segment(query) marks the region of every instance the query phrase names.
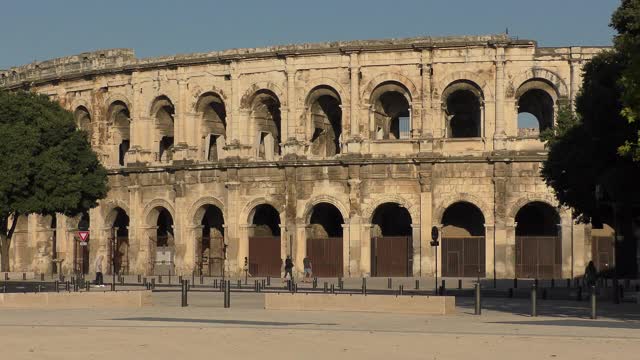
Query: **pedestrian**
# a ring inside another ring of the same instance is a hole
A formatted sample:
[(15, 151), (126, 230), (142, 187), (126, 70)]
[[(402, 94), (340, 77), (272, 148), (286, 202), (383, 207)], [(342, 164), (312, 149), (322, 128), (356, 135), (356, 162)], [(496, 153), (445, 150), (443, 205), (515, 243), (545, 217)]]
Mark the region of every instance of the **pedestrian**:
[(95, 283), (96, 287), (104, 287), (103, 280), (103, 264), (102, 266), (103, 259), (103, 255), (99, 255), (95, 263), (96, 278)]
[(590, 261), (585, 269), (584, 280), (585, 285), (589, 287), (593, 286), (596, 284), (597, 276), (597, 270), (595, 266), (593, 261)]
[(288, 279), (293, 280), (293, 269), (294, 265), (290, 256), (287, 256), (286, 260), (285, 261), (285, 270), (284, 279), (288, 278), (287, 277), (287, 274), (289, 274), (290, 278)]
[(312, 263), (310, 258), (306, 257), (303, 260), (304, 274), (305, 278), (305, 282), (311, 282), (312, 270)]

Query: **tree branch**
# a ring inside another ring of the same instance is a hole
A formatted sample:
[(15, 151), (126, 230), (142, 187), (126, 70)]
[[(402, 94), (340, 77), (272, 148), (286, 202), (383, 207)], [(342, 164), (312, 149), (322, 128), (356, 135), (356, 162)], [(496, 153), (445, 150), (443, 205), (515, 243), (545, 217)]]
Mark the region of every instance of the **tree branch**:
[(18, 213), (14, 213), (11, 218), (12, 218), (12, 220), (11, 225), (7, 234), (7, 241), (11, 242), (12, 236), (17, 226), (17, 223), (20, 215)]

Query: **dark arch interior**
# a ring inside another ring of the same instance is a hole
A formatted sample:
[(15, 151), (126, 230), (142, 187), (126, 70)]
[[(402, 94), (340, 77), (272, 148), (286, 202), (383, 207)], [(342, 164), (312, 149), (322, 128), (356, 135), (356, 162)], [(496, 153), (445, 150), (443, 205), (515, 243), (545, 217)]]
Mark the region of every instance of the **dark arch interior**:
[(74, 115), (77, 125), (79, 129), (85, 131), (90, 137), (92, 132), (91, 117), (89, 112), (84, 106), (80, 106), (75, 110)]
[(553, 127), (554, 105), (552, 97), (545, 91), (540, 89), (532, 89), (525, 92), (518, 100), (518, 128), (531, 128), (530, 124), (524, 123), (521, 119), (521, 114), (528, 113), (534, 116), (538, 123), (538, 129), (542, 131)]
[(254, 231), (254, 235), (265, 236), (280, 236), (280, 217), (278, 211), (270, 205), (266, 204), (261, 204), (256, 207), (255, 212), (253, 218), (253, 224), (256, 227)]
[(124, 166), (125, 164), (125, 156), (130, 147), (130, 113), (128, 107), (122, 101), (115, 101), (110, 107), (110, 116), (112, 123), (113, 129), (116, 134), (118, 149), (118, 157), (119, 165)]
[(168, 210), (162, 208), (158, 215), (157, 224), (157, 246), (160, 247), (169, 246), (173, 239), (173, 220), (171, 215)]
[(127, 214), (123, 209), (119, 208), (116, 209), (117, 213), (113, 226), (114, 228), (118, 228), (117, 233), (117, 237), (128, 237), (129, 216)]
[(336, 237), (343, 237), (343, 230), (342, 226), (344, 222), (343, 218), (339, 210), (334, 205), (327, 203), (319, 203), (313, 207), (312, 213), (310, 219), (310, 225), (312, 226), (313, 238)]
[(174, 144), (174, 118), (175, 110), (173, 105), (167, 97), (160, 97), (154, 106), (155, 114), (156, 128), (158, 132), (159, 140), (159, 151), (158, 156), (160, 161), (171, 160), (172, 156), (172, 151)]
[(476, 94), (469, 90), (457, 90), (448, 96), (446, 101), (447, 107), (447, 113), (450, 117), (449, 124), (449, 136), (453, 138), (458, 138), (481, 137), (481, 113), (480, 102)]
[(411, 217), (407, 209), (396, 203), (386, 203), (379, 206), (374, 212), (371, 223), (379, 226), (382, 234), (382, 236), (412, 236), (411, 222), (412, 223)]
[[(203, 237), (218, 236), (224, 236), (224, 220), (222, 212), (218, 207), (212, 205), (208, 205), (201, 221), (201, 225), (203, 226)], [(217, 232), (212, 235), (212, 231)]]
[(280, 154), (281, 132), (281, 113), (279, 100), (275, 94), (267, 90), (262, 90), (257, 93), (252, 106), (253, 118), (256, 123), (256, 127), (259, 133), (258, 157), (262, 159), (267, 159), (267, 150), (264, 146), (269, 146), (267, 139), (269, 136), (273, 138), (273, 154)]
[(409, 138), (410, 132), (410, 105), (405, 95), (400, 92), (391, 90), (382, 93), (376, 101), (375, 106), (376, 139), (394, 139)]
[(84, 231), (88, 231), (90, 226), (90, 219), (89, 214), (85, 212), (85, 213), (82, 214), (78, 224), (78, 230)]
[(317, 155), (332, 156), (340, 152), (340, 137), (342, 129), (342, 111), (339, 100), (333, 96), (329, 95), (322, 95), (315, 100), (311, 107), (314, 132), (311, 140), (313, 145), (312, 152)]
[(485, 236), (485, 230), (484, 226), (485, 220), (481, 211), (475, 206), (467, 202), (458, 202), (448, 207), (444, 213), (442, 218), (443, 230), (443, 236), (448, 237), (481, 236)]
[(558, 236), (558, 225), (560, 221), (559, 215), (555, 209), (549, 205), (541, 202), (532, 202), (522, 207), (518, 212), (515, 218), (516, 226), (516, 236)]

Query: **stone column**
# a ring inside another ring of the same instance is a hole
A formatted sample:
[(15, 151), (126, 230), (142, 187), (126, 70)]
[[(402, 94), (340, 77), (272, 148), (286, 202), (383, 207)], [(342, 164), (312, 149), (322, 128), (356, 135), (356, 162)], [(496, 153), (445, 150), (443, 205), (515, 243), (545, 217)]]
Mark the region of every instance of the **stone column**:
[(505, 104), (504, 102), (505, 98), (504, 69), (505, 60), (504, 47), (500, 46), (496, 48), (496, 59), (495, 64), (496, 68), (495, 97), (495, 124), (494, 139), (498, 140), (494, 143), (494, 149), (499, 150), (504, 149), (504, 143), (503, 139), (506, 137), (505, 130), (504, 108)]
[(495, 228), (494, 224), (484, 224), (485, 228), (485, 270), (487, 279), (497, 278), (497, 270), (495, 250), (496, 250), (495, 243)]
[(561, 238), (562, 270), (562, 277), (565, 278), (571, 277), (572, 259), (573, 261), (574, 255), (572, 252), (572, 242), (574, 241), (573, 236), (572, 225), (573, 221), (572, 220), (570, 211), (563, 211), (561, 214), (561, 224), (558, 225), (558, 231)]
[(348, 268), (348, 272), (351, 277), (356, 277), (361, 275), (360, 267), (361, 253), (361, 236), (363, 231), (361, 224), (361, 218), (358, 216), (352, 216), (349, 220), (348, 232), (349, 240), (347, 245), (349, 246)]
[(235, 180), (236, 173), (230, 175), (233, 180), (228, 181), (224, 184), (227, 191), (227, 201), (225, 223), (227, 226), (225, 229), (225, 239), (227, 246), (227, 251), (226, 256), (228, 263), (230, 273), (237, 273), (241, 272), (244, 262), (244, 257), (248, 257), (248, 237), (241, 238), (238, 235), (243, 225), (246, 225), (246, 219), (239, 219), (241, 208), (239, 191), (240, 183)]
[(358, 112), (359, 102), (360, 104), (359, 93), (360, 67), (359, 62), (358, 53), (354, 52), (349, 54), (350, 88), (350, 124), (349, 139), (360, 135)]
[(306, 257), (307, 251), (306, 241), (307, 237), (307, 225), (303, 223), (299, 223), (295, 225), (295, 250), (294, 254), (293, 259), (295, 266), (296, 273), (298, 273), (298, 276), (303, 276), (303, 259)]
[(245, 257), (249, 258), (249, 236), (252, 235), (255, 225), (249, 224), (239, 224), (238, 251), (238, 261), (242, 260), (243, 262)]
[(297, 120), (295, 116), (296, 110), (295, 78), (296, 72), (295, 65), (292, 63), (294, 59), (289, 57), (285, 59), (286, 63), (285, 68), (287, 83), (287, 108), (286, 119), (283, 119), (281, 139), (284, 144), (290, 139), (296, 137)]
[(582, 75), (581, 77), (582, 67), (582, 56), (581, 47), (571, 47), (570, 49), (571, 53), (570, 58), (570, 98), (570, 104), (573, 111), (574, 109), (575, 99), (581, 87), (581, 83)]
[(421, 253), (418, 261), (420, 266), (418, 276), (426, 276), (432, 273), (430, 265), (435, 262), (430, 244), (431, 238), (431, 229), (433, 225), (433, 204), (432, 181), (432, 169), (433, 165), (429, 164), (420, 164), (419, 182), (421, 191), (420, 196), (420, 240), (419, 245)]
[(349, 231), (350, 225), (349, 227), (348, 218), (346, 223), (342, 224), (343, 234), (342, 241), (343, 239), (343, 258), (342, 269), (344, 277), (352, 277), (351, 273), (349, 263), (350, 265), (350, 235)]
[(422, 274), (422, 251), (421, 232), (421, 228), (420, 223), (411, 223), (412, 233), (412, 248), (413, 252), (412, 257), (412, 276), (416, 277), (420, 277)]
[(367, 277), (371, 275), (371, 232), (372, 224), (368, 223), (364, 224), (365, 223), (361, 224), (360, 255), (360, 272), (363, 277)]
[(422, 50), (421, 55), (421, 108), (422, 106), (420, 133), (421, 137), (432, 138), (433, 133), (429, 122), (433, 122), (434, 119), (430, 118), (431, 100), (431, 86), (432, 78), (431, 51), (429, 50)]
[(507, 224), (502, 232), (496, 231), (496, 240), (497, 278), (514, 278), (516, 275), (516, 230), (517, 223), (513, 222), (514, 223)]

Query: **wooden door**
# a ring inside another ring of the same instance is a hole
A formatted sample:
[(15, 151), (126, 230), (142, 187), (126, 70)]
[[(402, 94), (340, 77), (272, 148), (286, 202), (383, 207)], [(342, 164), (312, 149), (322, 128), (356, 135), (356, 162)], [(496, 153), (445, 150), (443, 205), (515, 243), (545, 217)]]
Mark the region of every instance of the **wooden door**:
[(307, 239), (307, 255), (312, 263), (313, 276), (324, 277), (343, 277), (343, 239), (340, 237), (336, 237), (332, 238)]
[(412, 250), (411, 237), (377, 237), (372, 239), (372, 244), (371, 248), (372, 252), (372, 265), (371, 270), (372, 276), (387, 277), (403, 277), (410, 276), (412, 264)]
[(279, 277), (281, 273), (282, 263), (281, 254), (280, 237), (249, 237), (249, 256), (248, 260), (249, 264), (249, 273), (253, 276), (268, 276)]

